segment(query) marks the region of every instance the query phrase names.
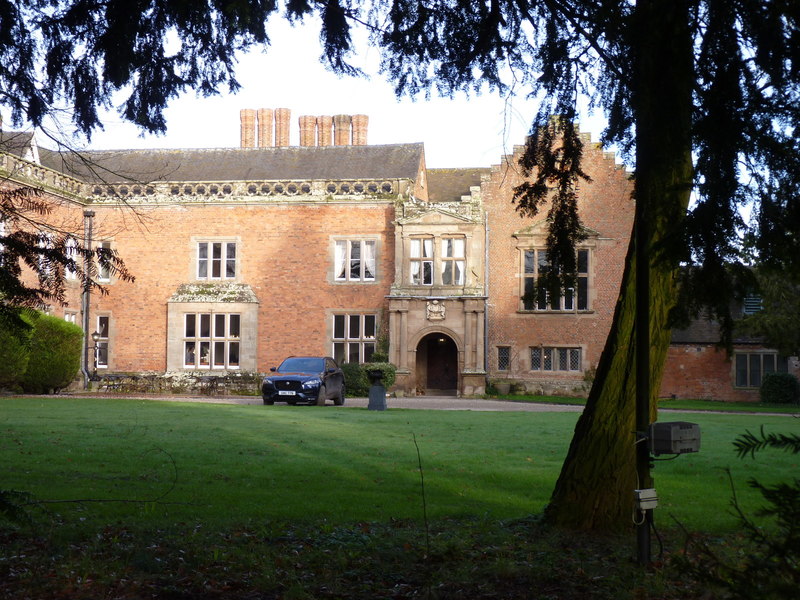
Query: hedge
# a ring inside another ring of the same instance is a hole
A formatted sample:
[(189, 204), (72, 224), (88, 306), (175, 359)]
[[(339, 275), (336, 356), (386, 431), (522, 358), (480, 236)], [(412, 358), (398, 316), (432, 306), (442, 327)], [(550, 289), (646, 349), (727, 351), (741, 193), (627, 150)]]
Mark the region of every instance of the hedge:
[(352, 397), (366, 397), (369, 393), (370, 381), (368, 375), (368, 371), (375, 370), (380, 370), (384, 373), (383, 382), (384, 387), (388, 389), (395, 383), (396, 377), (396, 367), (390, 363), (380, 362), (382, 363), (367, 363), (363, 364), (353, 363), (345, 363), (341, 365), (345, 377), (346, 393)]
[[(30, 349), (31, 329), (23, 329), (12, 331), (3, 327), (0, 331), (0, 389), (15, 389), (19, 387), (23, 376), (27, 368), (30, 355)], [(23, 320), (30, 321), (23, 316)]]
[(80, 368), (83, 333), (80, 327), (56, 317), (40, 314), (33, 321), (33, 328), (31, 333), (30, 356), (26, 370), (21, 382), (24, 391), (31, 393), (49, 393), (68, 386), (75, 378)]
[(764, 375), (760, 389), (760, 398), (761, 402), (768, 403), (787, 404), (800, 402), (800, 384), (795, 376), (789, 373), (777, 372), (772, 372)]

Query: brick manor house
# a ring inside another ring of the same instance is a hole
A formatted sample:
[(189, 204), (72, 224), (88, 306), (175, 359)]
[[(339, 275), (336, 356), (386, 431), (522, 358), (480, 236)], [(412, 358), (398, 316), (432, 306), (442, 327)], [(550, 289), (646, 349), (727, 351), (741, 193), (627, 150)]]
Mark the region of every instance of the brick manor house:
[[(117, 251), (137, 280), (119, 281), (109, 272), (98, 273), (109, 293), (84, 296), (79, 281), (67, 272), (67, 306), (50, 306), (50, 312), (85, 327), (87, 348), (93, 346), (90, 331), (101, 336), (86, 368), (104, 373), (186, 372), (222, 375), (234, 372), (265, 372), (289, 355), (332, 355), (340, 362), (368, 362), (376, 349), (384, 348), (397, 368), (396, 390), (407, 395), (440, 393), (483, 394), (487, 382), (516, 382), (537, 393), (581, 391), (598, 360), (610, 327), (634, 216), (629, 173), (586, 135), (585, 168), (592, 182), (579, 184), (579, 205), (587, 236), (578, 250), (579, 274), (576, 287), (556, 297), (530, 299), (539, 270), (547, 268), (545, 207), (536, 219), (522, 219), (512, 205), (513, 189), (523, 181), (518, 165), (521, 146), (490, 168), (427, 169), (423, 143), (367, 145), (368, 119), (365, 115), (300, 116), (298, 145), (290, 145), (290, 110), (241, 110), (241, 147), (212, 149), (88, 151), (79, 156), (38, 147), (32, 134), (0, 132), (0, 173), (6, 184), (38, 186), (54, 208), (48, 217), (54, 228)], [(729, 359), (726, 393), (738, 386)], [(678, 388), (681, 372), (664, 384)]]

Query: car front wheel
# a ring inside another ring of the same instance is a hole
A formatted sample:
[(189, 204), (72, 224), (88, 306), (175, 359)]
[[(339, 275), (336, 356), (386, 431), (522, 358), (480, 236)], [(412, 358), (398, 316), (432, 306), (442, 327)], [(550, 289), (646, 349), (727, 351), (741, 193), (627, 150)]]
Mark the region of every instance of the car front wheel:
[(319, 406), (323, 406), (325, 405), (326, 397), (326, 388), (323, 384), (322, 386), (320, 386), (317, 398), (317, 405)]

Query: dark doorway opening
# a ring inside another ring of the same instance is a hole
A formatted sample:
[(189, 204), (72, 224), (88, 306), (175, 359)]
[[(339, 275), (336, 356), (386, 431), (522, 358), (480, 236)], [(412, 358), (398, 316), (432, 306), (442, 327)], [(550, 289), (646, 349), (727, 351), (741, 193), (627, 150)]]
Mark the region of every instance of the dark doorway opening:
[(457, 395), (458, 387), (458, 350), (456, 344), (449, 336), (439, 333), (432, 333), (424, 337), (420, 342), (417, 349), (417, 375), (418, 386), (425, 395)]

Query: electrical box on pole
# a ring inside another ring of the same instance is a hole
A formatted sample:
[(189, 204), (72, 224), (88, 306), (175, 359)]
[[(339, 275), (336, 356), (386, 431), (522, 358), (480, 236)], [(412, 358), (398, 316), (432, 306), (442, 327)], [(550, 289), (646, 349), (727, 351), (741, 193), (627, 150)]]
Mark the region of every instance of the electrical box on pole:
[(649, 451), (654, 455), (661, 455), (670, 454), (675, 455), (700, 451), (700, 426), (694, 423), (684, 422), (657, 422), (650, 425), (647, 438)]

